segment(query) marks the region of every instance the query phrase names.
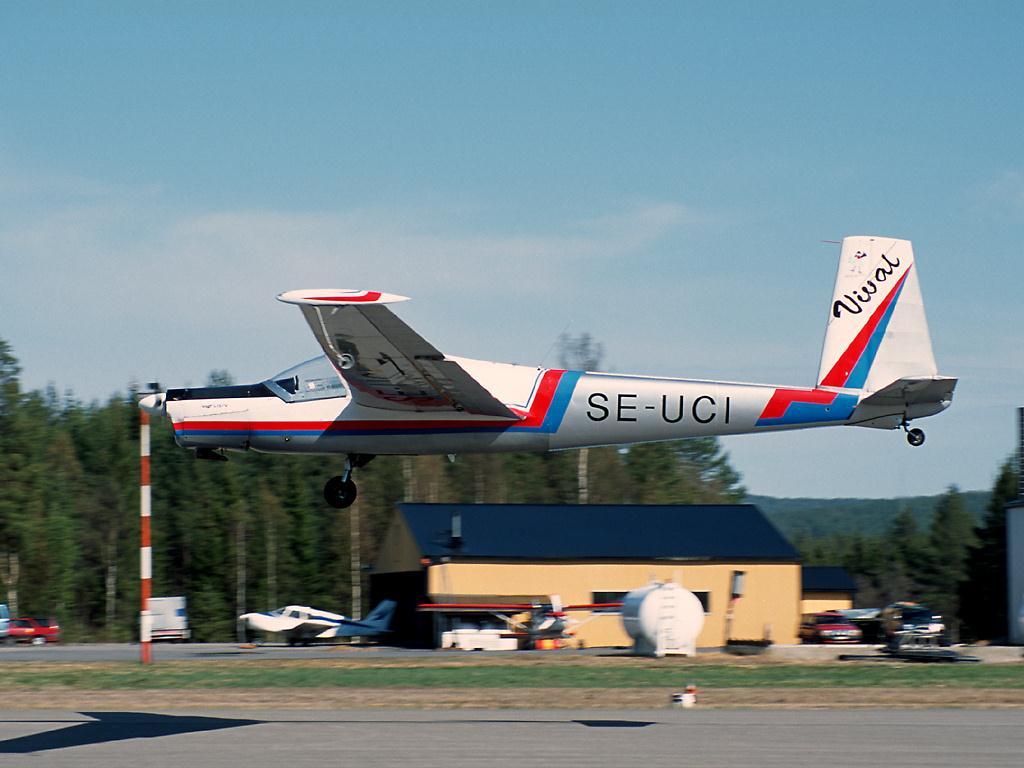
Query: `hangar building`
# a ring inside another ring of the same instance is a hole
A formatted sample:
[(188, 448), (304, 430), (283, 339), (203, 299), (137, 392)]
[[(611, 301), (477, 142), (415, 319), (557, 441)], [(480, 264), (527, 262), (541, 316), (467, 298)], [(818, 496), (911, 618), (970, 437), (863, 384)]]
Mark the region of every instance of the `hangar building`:
[(1008, 590), (1008, 635), (1012, 644), (1024, 645), (1024, 497), (1006, 506), (1007, 524)]
[[(706, 621), (696, 644), (704, 648), (724, 645), (727, 614), (732, 595), (735, 571), (742, 573), (742, 596), (735, 602), (730, 637), (737, 639), (771, 638), (774, 642), (796, 643), (801, 607), (801, 569), (798, 552), (753, 505), (512, 505), (399, 503), (384, 537), (370, 579), (372, 603), (387, 598), (399, 602), (394, 621), (395, 642), (428, 647), (437, 645), (447, 617), (415, 611), (419, 603), (500, 603), (545, 602), (557, 594), (565, 605), (616, 602), (627, 592), (655, 580), (675, 581), (696, 594), (705, 607)], [(576, 637), (586, 646), (630, 646), (618, 613), (580, 612)]]
[(844, 568), (836, 566), (804, 566), (802, 570), (802, 584), (801, 613), (808, 614), (836, 610), (852, 609), (857, 588), (853, 580)]

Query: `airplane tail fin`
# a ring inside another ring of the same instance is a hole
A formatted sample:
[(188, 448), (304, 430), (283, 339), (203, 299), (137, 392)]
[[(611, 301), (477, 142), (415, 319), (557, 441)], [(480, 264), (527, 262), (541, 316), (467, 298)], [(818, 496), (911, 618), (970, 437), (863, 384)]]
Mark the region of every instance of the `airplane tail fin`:
[(889, 238), (860, 236), (844, 238), (818, 374), (818, 386), (822, 388), (860, 390), (863, 394), (848, 422), (855, 425), (889, 429), (905, 426), (910, 420), (938, 413), (950, 405), (957, 379), (939, 376), (933, 353), (911, 241)]
[(892, 238), (857, 236), (843, 240), (818, 375), (818, 386), (877, 392), (899, 380), (937, 377), (937, 371), (924, 309), (911, 242)]
[(383, 600), (369, 613), (362, 623), (375, 627), (379, 627), (380, 631), (386, 631), (390, 625), (397, 603), (391, 600)]

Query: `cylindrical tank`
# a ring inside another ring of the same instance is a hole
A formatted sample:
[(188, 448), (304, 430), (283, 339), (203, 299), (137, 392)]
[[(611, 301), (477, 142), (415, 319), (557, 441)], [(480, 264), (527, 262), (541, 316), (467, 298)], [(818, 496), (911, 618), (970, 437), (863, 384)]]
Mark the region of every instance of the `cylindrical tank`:
[(656, 583), (631, 591), (624, 597), (621, 612), (624, 628), (634, 641), (637, 653), (652, 653), (659, 655), (670, 653), (691, 654), (695, 652), (696, 639), (702, 629), (704, 621), (704, 609), (698, 598), (691, 592), (674, 583)]

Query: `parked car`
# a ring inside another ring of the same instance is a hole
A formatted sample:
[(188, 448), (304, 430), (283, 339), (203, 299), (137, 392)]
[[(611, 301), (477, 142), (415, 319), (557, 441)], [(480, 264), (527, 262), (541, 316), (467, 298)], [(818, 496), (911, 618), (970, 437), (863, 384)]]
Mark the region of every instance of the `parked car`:
[(8, 638), (10, 620), (8, 606), (5, 604), (0, 604), (0, 641), (6, 642)]
[(37, 645), (59, 642), (61, 630), (56, 621), (31, 617), (11, 618), (8, 638), (8, 642), (27, 642)]
[(803, 643), (851, 643), (860, 642), (862, 635), (861, 630), (854, 625), (842, 614), (836, 611), (829, 611), (819, 613), (804, 615), (799, 631), (799, 637)]
[(884, 638), (887, 643), (893, 644), (898, 637), (910, 635), (923, 638), (932, 638), (943, 639), (945, 634), (945, 626), (940, 615), (936, 615), (927, 606), (913, 602), (899, 602), (888, 605), (880, 614)]

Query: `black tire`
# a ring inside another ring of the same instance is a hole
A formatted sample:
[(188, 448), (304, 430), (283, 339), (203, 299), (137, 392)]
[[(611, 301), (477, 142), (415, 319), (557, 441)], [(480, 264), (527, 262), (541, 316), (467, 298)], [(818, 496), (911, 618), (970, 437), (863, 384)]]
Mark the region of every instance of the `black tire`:
[(909, 444), (916, 447), (922, 445), (925, 441), (925, 434), (921, 429), (915, 428), (907, 431), (907, 439)]
[(357, 496), (357, 489), (355, 483), (350, 479), (344, 480), (339, 476), (330, 479), (324, 486), (324, 498), (327, 504), (334, 508), (341, 509), (347, 508), (353, 504)]

